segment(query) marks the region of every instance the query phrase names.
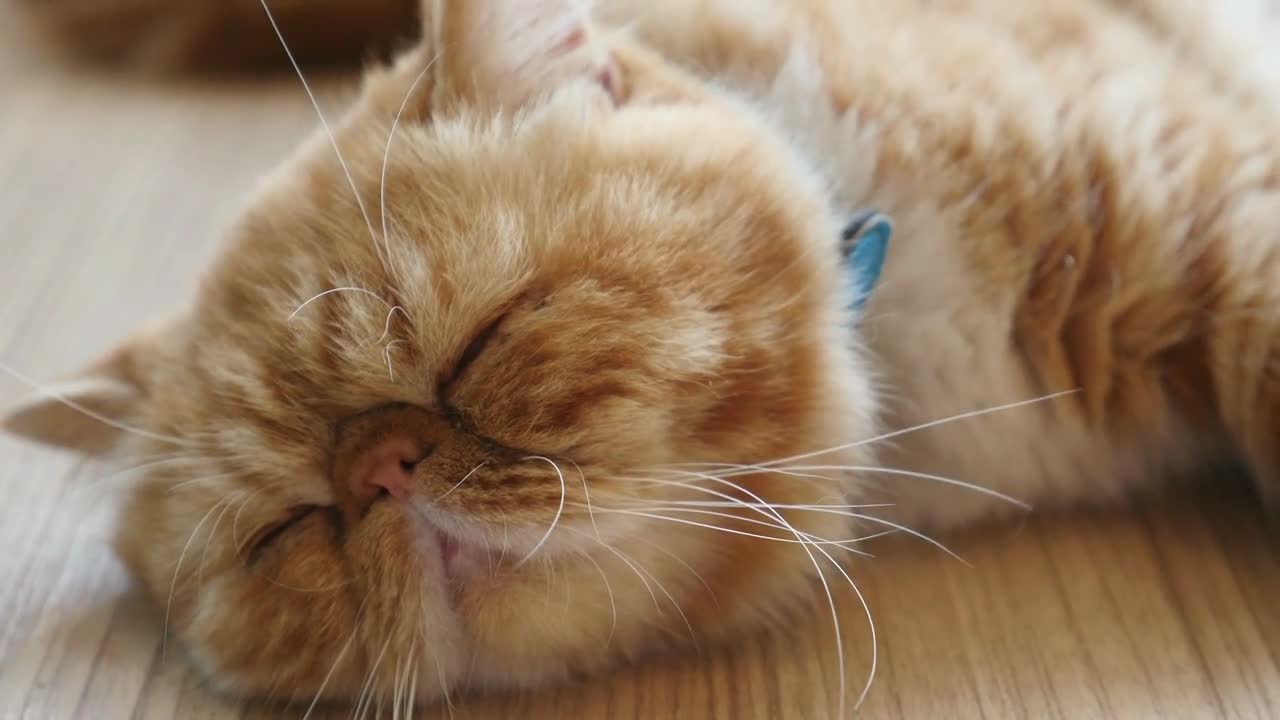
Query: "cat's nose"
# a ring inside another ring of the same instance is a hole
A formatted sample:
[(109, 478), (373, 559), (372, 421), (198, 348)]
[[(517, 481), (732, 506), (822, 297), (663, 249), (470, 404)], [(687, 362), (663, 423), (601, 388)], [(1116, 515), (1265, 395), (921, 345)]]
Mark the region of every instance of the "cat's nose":
[(376, 498), (384, 493), (399, 500), (407, 500), (411, 489), (414, 469), (427, 453), (408, 438), (392, 438), (378, 443), (362, 452), (354, 459), (346, 481), (353, 496), (368, 501)]
[(374, 502), (384, 497), (407, 502), (413, 500), (414, 488), (425, 479), (415, 476), (415, 471), (422, 462), (431, 456), (449, 432), (446, 422), (432, 413), (415, 407), (391, 406), (370, 410), (351, 417), (338, 426), (331, 470), (331, 478), (336, 503), (346, 518), (354, 522), (363, 516)]

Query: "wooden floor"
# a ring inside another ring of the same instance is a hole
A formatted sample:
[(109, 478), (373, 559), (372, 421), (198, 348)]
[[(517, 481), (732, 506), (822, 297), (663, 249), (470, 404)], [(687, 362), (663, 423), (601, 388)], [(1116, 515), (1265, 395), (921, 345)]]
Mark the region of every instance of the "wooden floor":
[[(1045, 518), (947, 540), (970, 566), (919, 543), (886, 543), (853, 568), (876, 619), (880, 669), (861, 714), (870, 718), (1280, 718), (1280, 545), (1246, 501), (1215, 494), (1126, 512)], [(4, 12), (0, 15), (0, 360), (41, 381), (58, 377), (145, 319), (184, 299), (225, 223), (260, 173), (281, 158), (315, 121), (305, 98), (291, 79), (239, 85), (156, 84), (58, 69), (26, 48)], [(159, 615), (134, 593), (106, 546), (111, 488), (106, 469), (0, 438), (0, 719), (298, 718), (303, 711), (246, 707), (213, 697), (198, 686), (175, 655), (161, 656)], [(838, 682), (830, 617), (815, 597), (814, 609), (793, 627), (727, 651), (629, 669), (587, 684), (525, 697), (460, 701), (457, 718), (830, 718)], [(866, 680), (871, 648), (861, 607), (847, 590), (837, 597), (847, 643), (847, 676), (852, 698)], [(18, 381), (0, 376), (0, 402), (14, 400), (26, 390)], [(423, 717), (449, 714), (433, 707)]]

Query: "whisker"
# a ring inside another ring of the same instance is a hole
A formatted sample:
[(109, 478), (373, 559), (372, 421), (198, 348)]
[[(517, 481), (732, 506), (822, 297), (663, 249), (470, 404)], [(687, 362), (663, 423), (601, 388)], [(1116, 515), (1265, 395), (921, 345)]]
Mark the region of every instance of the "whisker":
[(846, 686), (846, 674), (842, 633), (833, 593), (826, 577), (813, 554), (807, 547), (802, 546), (816, 570), (830, 608), (833, 625), (836, 649), (839, 695), (839, 711), (836, 717), (844, 717), (845, 697), (847, 691)]
[[(647, 512), (615, 509), (599, 509), (598, 512), (627, 515), (667, 521), (685, 525), (747, 537), (781, 543), (807, 545), (812, 543), (802, 540), (794, 540), (783, 537), (772, 537), (711, 524)], [(823, 540), (814, 541), (818, 544), (841, 547), (852, 552), (862, 554), (861, 551), (845, 546), (850, 543), (857, 542), (861, 539), (857, 538), (843, 541)], [(716, 513), (708, 511), (701, 511), (678, 509), (670, 509), (669, 512), (683, 512), (715, 515), (742, 521), (753, 522), (749, 519), (727, 513)], [(768, 525), (777, 529), (786, 529), (776, 525)]]
[(379, 652), (362, 686), (353, 715), (353, 720), (362, 720), (373, 698), (373, 684), (378, 669), (389, 647), (392, 637), (389, 632), (387, 638)]
[(133, 481), (135, 474), (149, 469), (187, 462), (194, 462), (192, 457), (184, 454), (141, 463), (132, 466), (117, 470), (88, 482), (72, 490), (69, 498), (78, 499), (78, 494), (100, 489), (105, 485), (109, 485), (115, 480), (123, 478), (127, 481)]
[[(646, 569), (644, 571), (676, 610), (679, 615), (686, 626), (691, 641), (696, 649), (699, 647), (697, 636), (688, 618), (681, 605), (658, 578), (650, 571)], [(603, 541), (596, 538), (595, 541), (609, 548)], [(586, 535), (580, 531), (574, 530), (575, 534)], [(660, 615), (662, 611), (660, 606), (656, 606)], [(618, 553), (618, 557), (621, 559), (622, 555)], [(639, 562), (634, 564), (638, 566)], [(656, 595), (654, 598), (656, 604)], [(637, 569), (633, 566), (633, 570)]]
[[(874, 681), (878, 666), (878, 643), (875, 623), (869, 605), (860, 589), (838, 561), (820, 547), (814, 547), (823, 554), (846, 580), (858, 599), (867, 619), (870, 637), (871, 653), (871, 661), (868, 675), (862, 690), (854, 706), (855, 712), (860, 708), (869, 693)], [(844, 714), (845, 693), (844, 686), (843, 663), (841, 663), (841, 678), (840, 717)]]
[(584, 497), (590, 521), (597, 537), (600, 537), (600, 532), (594, 515), (587, 483), (585, 476), (580, 466), (574, 460), (568, 460), (575, 468), (580, 478), (583, 489)]
[(616, 631), (618, 616), (615, 596), (611, 584), (608, 579), (607, 575), (596, 560), (589, 553), (584, 550), (580, 550), (579, 554), (593, 565), (597, 571), (605, 587), (610, 601), (612, 616), (612, 620), (610, 632), (605, 645), (606, 649), (610, 646), (614, 637)]
[[(776, 511), (768, 512), (776, 506), (762, 500), (754, 493), (739, 484), (708, 474), (677, 471), (682, 474), (707, 480), (727, 486), (758, 500), (760, 504), (755, 506), (725, 493), (689, 482), (650, 480), (654, 483), (682, 487), (719, 497), (735, 506), (743, 507), (766, 517), (776, 517), (793, 533), (795, 532)], [(856, 538), (843, 541), (825, 541), (823, 543), (843, 547), (848, 543), (857, 542), (867, 538)], [(779, 526), (729, 514), (723, 515), (742, 521), (753, 522), (783, 529)], [(735, 534), (744, 534), (755, 537), (753, 534), (715, 526), (711, 528)], [(792, 542), (782, 538), (772, 538), (765, 536), (757, 536), (761, 539), (768, 539), (781, 542)], [(844, 549), (863, 555), (868, 553), (851, 548), (845, 547)], [(694, 513), (699, 511), (682, 509), (674, 510), (667, 510)]]
[[(900, 476), (927, 480), (959, 487), (1001, 500), (1027, 511), (1033, 509), (1030, 504), (1001, 492), (975, 484), (944, 476), (889, 467), (853, 465), (814, 465), (810, 466), (788, 466), (786, 470), (859, 472)], [(733, 477), (752, 474), (757, 471), (773, 471), (772, 467), (754, 466), (744, 466), (744, 469), (732, 473), (720, 474), (716, 477)]]
[(408, 342), (404, 340), (393, 340), (384, 347), (383, 356), (388, 370), (390, 382), (395, 383), (395, 377), (392, 362), (391, 350), (396, 345)]
[(897, 531), (903, 532), (922, 540), (938, 548), (948, 555), (971, 568), (972, 564), (937, 540), (925, 534), (900, 524), (881, 518), (864, 514), (850, 514), (853, 518), (887, 526)]
[(588, 534), (571, 527), (565, 527), (569, 532), (580, 535), (596, 542), (608, 551), (613, 554), (622, 562), (629, 567), (642, 583), (650, 596), (659, 615), (662, 616), (662, 611), (661, 606), (648, 580), (633, 561), (621, 551), (609, 544)]
[(125, 424), (101, 414), (69, 398), (51, 387), (46, 386), (32, 379), (5, 363), (0, 362), (0, 370), (43, 396), (54, 400), (100, 423), (118, 430), (141, 437), (177, 445), (181, 447), (197, 447), (195, 443), (176, 437), (152, 432)]
[(161, 658), (165, 657), (167, 650), (167, 631), (171, 614), (172, 605), (183, 561), (196, 536), (204, 525), (217, 509), (229, 500), (224, 498), (215, 503), (196, 524), (183, 547), (176, 562), (166, 605), (164, 620), (162, 627), (162, 639)]
[(543, 456), (529, 456), (523, 460), (539, 460), (549, 463), (554, 469), (559, 479), (560, 485), (560, 502), (556, 513), (547, 531), (522, 560), (517, 563), (517, 567), (523, 564), (532, 557), (548, 540), (558, 524), (565, 506), (567, 490), (564, 475), (560, 467), (552, 460)]
[(455, 708), (444, 672), (438, 658), (435, 658), (435, 663), (442, 693), (444, 697), (447, 711), (451, 720), (455, 717)]
[(784, 465), (869, 444), (876, 443), (950, 423), (961, 421), (989, 414), (1011, 410), (1053, 400), (1082, 391), (1078, 388), (1070, 390), (1053, 393), (1035, 398), (963, 413), (947, 417), (879, 435), (874, 437), (821, 450), (813, 451), (760, 464), (765, 467)]
[[(791, 476), (821, 480), (832, 480), (828, 476), (796, 472), (796, 468), (789, 467), (777, 469), (761, 465), (749, 465), (729, 463), (720, 463), (696, 462), (695, 463), (677, 464), (662, 466), (657, 466), (650, 469), (659, 472), (679, 472), (680, 467), (703, 467), (722, 468), (726, 471), (731, 470), (740, 470), (744, 474), (750, 474), (746, 471), (758, 471), (771, 472)], [(711, 473), (721, 477), (720, 473)]]
[(314, 302), (318, 300), (333, 294), (345, 292), (353, 292), (369, 296), (377, 300), (390, 308), (394, 307), (386, 300), (374, 292), (362, 287), (350, 286), (344, 286), (330, 289), (319, 293), (308, 299), (300, 305), (288, 316), (287, 321), (292, 322), (299, 313)]
[[(407, 720), (412, 720), (416, 703), (416, 690), (418, 679), (418, 659), (416, 655), (416, 638), (411, 648), (411, 656), (409, 664), (408, 684), (405, 696), (405, 716)], [(447, 687), (444, 691), (449, 706), (452, 707), (452, 703), (448, 698)]]
[(201, 555), (200, 562), (198, 566), (196, 578), (197, 585), (203, 590), (204, 584), (204, 569), (207, 564), (209, 551), (218, 528), (221, 522), (234, 503), (228, 501), (222, 510), (215, 519), (206, 537), (206, 543)]
[(352, 632), (337, 655), (321, 682), (312, 701), (303, 716), (301, 720), (309, 720), (326, 688), (338, 666), (349, 651), (353, 644), (363, 618), (364, 608), (368, 601), (367, 595), (357, 612), (353, 627)]
[(239, 508), (233, 517), (232, 528), (232, 539), (233, 549), (237, 556), (240, 556), (247, 548), (242, 547), (239, 541), (238, 534), (238, 527), (242, 515), (251, 500), (258, 495), (268, 490), (268, 487), (261, 487), (247, 495), (241, 503)]
[(489, 464), (487, 460), (477, 465), (471, 470), (460, 480), (456, 483), (448, 490), (436, 498), (432, 503), (437, 503), (449, 495), (464, 483), (468, 479), (478, 471)]
[(408, 669), (407, 664), (402, 668), (403, 659), (398, 658), (395, 673), (395, 681), (393, 686), (392, 709), (392, 720), (399, 720), (402, 707), (402, 687)]
[[(610, 508), (600, 508), (599, 512), (606, 513), (621, 514), (625, 511), (646, 512), (675, 512), (694, 515), (717, 517), (775, 529), (784, 529), (776, 523), (724, 512), (702, 509), (682, 507), (672, 507), (673, 503), (666, 505), (651, 505), (638, 503)], [(784, 538), (776, 538), (764, 535), (759, 535), (748, 533), (735, 533), (763, 539), (777, 540), (781, 542), (792, 542)], [(735, 502), (726, 502), (718, 507), (737, 507)], [(576, 507), (583, 507), (578, 503), (570, 503)]]
[(808, 510), (875, 509), (880, 508), (895, 507), (895, 503), (855, 504), (841, 504), (833, 505), (811, 504), (777, 504), (773, 503), (765, 504), (744, 502), (740, 504), (736, 502), (702, 501), (687, 500), (689, 501), (670, 500), (664, 502), (669, 505), (696, 507), (727, 507), (732, 506), (756, 509), (761, 508)]
[(720, 605), (718, 598), (711, 586), (701, 574), (687, 562), (672, 552), (664, 548), (658, 543), (642, 538), (635, 538), (635, 540), (641, 542), (668, 557), (674, 562), (681, 566), (694, 576), (706, 591), (718, 608)]
[(381, 251), (378, 247), (375, 230), (362, 198), (346, 162), (339, 148), (337, 140), (308, 81), (287, 42), (266, 0), (259, 1), (283, 50), (286, 54), (306, 93), (330, 142), (331, 146), (352, 191), (360, 211), (367, 226), (376, 251), (381, 259)]
[[(754, 511), (772, 517), (792, 532), (813, 565), (822, 585), (830, 607), (836, 643), (839, 677), (839, 717), (845, 717), (846, 682), (843, 640), (838, 612), (830, 586), (816, 558), (807, 545), (811, 545), (835, 564), (834, 559), (819, 547), (819, 542), (814, 540), (808, 533), (802, 533), (794, 528), (777, 510), (767, 511), (762, 508)], [(769, 505), (759, 495), (740, 485), (714, 477), (706, 478), (727, 485), (745, 494), (763, 506)]]
[(384, 322), (384, 330), (380, 336), (366, 340), (356, 346), (357, 351), (369, 345), (381, 343), (386, 340), (391, 333), (391, 327), (392, 319), (398, 310), (408, 321), (410, 319), (404, 307), (398, 304), (391, 307), (388, 312)]
[(165, 491), (170, 494), (192, 485), (197, 485), (203, 483), (207, 483), (234, 477), (234, 474), (228, 473), (220, 473), (216, 474), (192, 478), (172, 484)]
[(389, 238), (387, 206), (386, 201), (386, 181), (392, 145), (403, 114), (418, 86), (440, 57), (440, 51), (430, 60), (409, 87), (390, 128), (385, 146), (384, 157), (381, 171), (379, 192), (383, 242), (389, 266), (393, 268), (392, 255)]

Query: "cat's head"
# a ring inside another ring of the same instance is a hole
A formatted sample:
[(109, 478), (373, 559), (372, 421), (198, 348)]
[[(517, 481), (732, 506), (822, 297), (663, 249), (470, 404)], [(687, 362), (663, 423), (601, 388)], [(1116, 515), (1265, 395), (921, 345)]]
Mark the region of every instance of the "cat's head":
[[(137, 471), (120, 514), (119, 550), (164, 611), (167, 629), (214, 684), (241, 693), (296, 698), (386, 693), (411, 675), (423, 699), (455, 686), (529, 685), (696, 637), (712, 637), (763, 620), (809, 589), (815, 552), (800, 542), (848, 538), (841, 515), (796, 507), (839, 502), (848, 488), (840, 475), (756, 467), (867, 437), (874, 408), (865, 368), (855, 351), (838, 248), (841, 225), (818, 178), (767, 127), (724, 97), (628, 41), (593, 27), (572, 0), (470, 0), (432, 4), (424, 45), (368, 79), (360, 100), (330, 137), (321, 133), (259, 190), (190, 310), (133, 338), (59, 391), (62, 400), (34, 401), (9, 417), (9, 428), (39, 440), (121, 457)], [(827, 465), (858, 460), (856, 449), (821, 457)]]

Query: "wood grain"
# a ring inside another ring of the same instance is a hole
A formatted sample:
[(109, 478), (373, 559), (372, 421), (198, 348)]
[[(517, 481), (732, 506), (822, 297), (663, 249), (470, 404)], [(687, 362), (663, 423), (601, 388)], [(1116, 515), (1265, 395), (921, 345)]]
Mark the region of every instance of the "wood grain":
[[(1130, 510), (1036, 518), (1018, 527), (990, 528), (947, 540), (968, 566), (919, 543), (886, 542), (852, 568), (874, 614), (880, 653), (877, 680), (860, 714), (873, 718), (1280, 718), (1280, 544), (1246, 500), (1224, 494), (1186, 498)], [(289, 77), (230, 85), (156, 85), (61, 67), (25, 45), (5, 10), (0, 15), (0, 360), (44, 382), (72, 369), (138, 323), (182, 301), (216, 244), (217, 228), (231, 217), (259, 174), (283, 157), (315, 120), (307, 101)], [(162, 652), (160, 614), (134, 592), (107, 548), (113, 484), (107, 468), (0, 439), (0, 719), (300, 718), (302, 710), (243, 705), (210, 694), (188, 673), (174, 647)], [(838, 685), (831, 619), (817, 592), (813, 606), (776, 634), (685, 659), (657, 661), (579, 685), (527, 696), (458, 701), (454, 715), (463, 718), (830, 718)], [(870, 646), (863, 609), (847, 589), (836, 597), (847, 644), (847, 679), (853, 697), (868, 673)], [(0, 401), (11, 401), (26, 391), (21, 382), (0, 378)], [(331, 707), (312, 717), (349, 717), (349, 709)], [(430, 708), (421, 717), (449, 716), (444, 708)]]

